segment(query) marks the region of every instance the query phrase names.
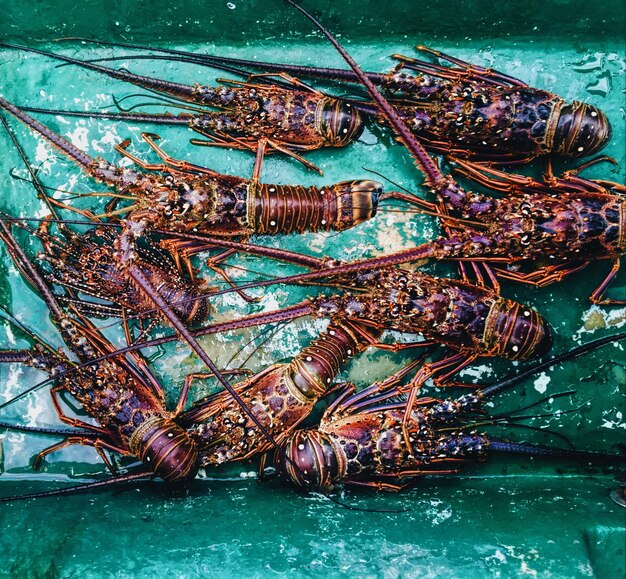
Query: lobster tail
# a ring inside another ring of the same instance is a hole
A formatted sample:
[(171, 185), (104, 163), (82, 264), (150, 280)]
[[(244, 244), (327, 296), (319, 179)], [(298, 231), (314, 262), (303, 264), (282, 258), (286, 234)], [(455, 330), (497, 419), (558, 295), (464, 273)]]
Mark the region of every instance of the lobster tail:
[(342, 182), (320, 189), (313, 187), (307, 188), (300, 186), (258, 184), (254, 198), (249, 204), (248, 223), (259, 235), (271, 235), (291, 232), (345, 230), (370, 219), (376, 214), (380, 197), (382, 193), (382, 184), (368, 179)]
[(131, 451), (153, 472), (167, 482), (181, 481), (193, 478), (196, 474), (199, 467), (197, 447), (182, 428), (167, 420), (159, 417), (155, 417), (142, 423), (133, 434), (130, 440)]
[(357, 139), (362, 133), (364, 129), (364, 123), (358, 111), (351, 103), (332, 98), (323, 98), (317, 107), (315, 123), (318, 131), (330, 145), (337, 147), (341, 147), (346, 145)]
[(502, 300), (491, 309), (485, 324), (484, 342), (495, 354), (513, 360), (522, 360), (547, 354), (552, 346), (552, 330), (546, 321), (533, 309), (508, 300)]
[(574, 101), (573, 103), (562, 106), (553, 138), (552, 149), (555, 153), (567, 156), (578, 157), (593, 155), (603, 148), (611, 137), (611, 126), (605, 114), (596, 107), (582, 102)]
[(318, 398), (325, 393), (343, 365), (349, 357), (362, 349), (365, 340), (356, 336), (345, 324), (332, 323), (323, 334), (307, 347), (289, 364), (288, 375), (291, 381), (300, 393), (306, 398)]
[[(338, 456), (329, 440), (317, 430), (297, 430), (283, 443), (284, 455), (276, 452), (274, 464), (278, 472), (296, 485), (306, 489), (315, 488), (328, 488), (341, 478), (344, 470), (338, 459)], [(300, 468), (294, 468), (295, 463)]]

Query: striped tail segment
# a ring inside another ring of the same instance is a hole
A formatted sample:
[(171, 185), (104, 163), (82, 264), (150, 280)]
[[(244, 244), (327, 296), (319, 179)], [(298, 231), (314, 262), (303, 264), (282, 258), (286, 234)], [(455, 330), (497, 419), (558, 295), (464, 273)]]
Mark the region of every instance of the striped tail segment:
[(350, 228), (371, 218), (376, 214), (382, 191), (382, 184), (367, 179), (341, 182), (324, 188), (260, 184), (256, 187), (248, 202), (249, 211), (248, 218), (249, 225), (260, 235), (312, 231), (339, 231)]

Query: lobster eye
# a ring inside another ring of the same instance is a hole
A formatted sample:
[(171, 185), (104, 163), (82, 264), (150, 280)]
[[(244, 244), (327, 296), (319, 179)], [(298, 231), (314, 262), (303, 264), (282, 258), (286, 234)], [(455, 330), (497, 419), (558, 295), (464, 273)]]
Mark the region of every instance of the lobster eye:
[(553, 147), (554, 152), (568, 156), (581, 157), (594, 154), (603, 148), (611, 137), (611, 126), (606, 116), (602, 111), (591, 105), (576, 101), (562, 108), (560, 114), (554, 136)]
[(319, 132), (328, 142), (332, 146), (344, 146), (357, 139), (363, 131), (364, 126), (361, 116), (357, 110), (349, 103), (334, 99), (323, 99), (320, 103), (319, 114), (317, 120), (317, 127)]

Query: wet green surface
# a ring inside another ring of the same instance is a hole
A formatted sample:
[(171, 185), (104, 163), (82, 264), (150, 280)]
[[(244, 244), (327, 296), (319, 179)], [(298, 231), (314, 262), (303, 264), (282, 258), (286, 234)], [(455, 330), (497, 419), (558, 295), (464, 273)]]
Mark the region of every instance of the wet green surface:
[[(343, 499), (366, 508), (411, 508), (400, 515), (348, 511), (317, 496), (304, 496), (279, 483), (257, 484), (251, 475), (254, 465), (228, 467), (171, 494), (158, 485), (115, 495), (109, 492), (1, 506), (0, 558), (2, 573), (21, 576), (146, 575), (271, 576), (295, 571), (298, 575), (473, 576), (624, 576), (624, 511), (608, 499), (616, 474), (572, 465), (520, 458), (495, 460), (466, 470), (462, 477), (423, 481), (414, 489), (394, 497), (347, 490)], [(616, 157), (617, 166), (600, 165), (587, 174), (623, 182), (625, 167), (623, 6), (615, 1), (593, 10), (578, 2), (530, 4), (521, 12), (512, 4), (491, 8), (476, 2), (459, 4), (457, 23), (444, 15), (455, 12), (447, 5), (423, 14), (403, 3), (389, 8), (382, 39), (375, 31), (371, 5), (362, 3), (343, 18), (336, 7), (325, 21), (347, 39), (353, 56), (368, 69), (386, 70), (391, 52), (412, 53), (411, 45), (419, 41), (477, 63), (494, 67), (542, 88), (598, 105), (607, 112), (615, 130), (605, 153)], [(3, 7), (9, 16), (0, 32), (22, 43), (80, 33), (113, 39), (120, 36), (191, 48), (187, 43), (210, 39), (205, 50), (227, 55), (341, 66), (337, 55), (299, 18), (278, 13), (279, 2), (234, 2), (234, 10), (224, 2), (187, 2), (183, 27), (182, 9), (151, 10), (151, 19), (132, 2), (121, 6), (60, 3), (53, 13), (41, 2), (28, 10), (17, 2)], [(577, 395), (546, 405), (546, 411), (581, 409), (531, 422), (557, 430), (581, 448), (617, 450), (625, 435), (623, 347), (609, 347), (580, 361), (556, 368), (493, 401), (498, 412), (526, 405), (546, 395), (575, 387)], [(138, 90), (74, 67), (55, 68), (51, 60), (4, 50), (0, 55), (0, 93), (17, 104), (68, 109), (97, 109)], [(625, 308), (591, 308), (585, 298), (608, 271), (608, 264), (601, 262), (544, 291), (505, 285), (504, 294), (537, 307), (556, 329), (555, 352), (618, 330), (626, 320)], [(370, 126), (359, 142), (343, 150), (311, 153), (308, 158), (325, 170), (322, 178), (276, 156), (266, 161), (262, 177), (265, 182), (319, 184), (364, 176), (363, 164), (411, 188), (422, 181), (405, 152), (382, 130)], [(438, 225), (428, 217), (382, 210), (374, 220), (346, 233), (259, 240), (265, 244), (345, 258), (384, 253), (434, 236)], [(43, 489), (105, 473), (93, 450), (76, 448), (53, 455), (42, 472), (34, 473), (28, 464), (35, 453), (49, 443), (42, 437), (3, 433), (5, 473), (0, 477), (2, 495)], [(112, 144), (130, 136), (135, 153), (149, 157), (149, 148), (138, 139), (142, 127), (112, 122), (45, 117), (43, 121), (92, 154), (118, 160)], [(5, 257), (0, 264), (1, 303), (54, 344), (61, 345), (41, 306)], [(22, 128), (12, 123), (30, 158), (40, 165), (46, 185), (73, 191), (103, 190)], [(191, 148), (187, 131), (158, 128), (168, 153), (229, 173), (249, 175), (254, 161), (248, 154)], [(2, 209), (17, 215), (45, 215), (29, 185), (8, 178), (11, 167), (25, 174), (6, 137), (0, 134)], [(255, 370), (292, 355), (320, 331), (324, 323), (303, 321), (280, 331), (244, 364)], [(0, 418), (32, 425), (57, 424), (47, 391), (43, 390), (2, 412)], [(184, 374), (199, 367), (182, 345), (155, 354), (154, 368), (168, 383), (173, 401)], [(232, 296), (215, 302), (218, 319), (295, 302), (314, 291), (280, 289), (264, 295), (262, 303), (251, 307)], [(361, 387), (397, 368), (405, 357), (370, 351), (350, 365), (349, 374)], [(123, 62), (131, 70), (187, 82), (207, 82), (225, 74), (179, 64)], [(32, 370), (0, 366), (1, 401), (42, 378)], [(222, 367), (256, 331), (240, 336), (225, 336), (205, 342)], [(464, 378), (490, 381), (511, 369), (510, 363), (478, 363)], [(84, 57), (111, 53), (65, 43), (62, 50)], [(26, 347), (17, 334), (4, 328), (0, 347)], [(230, 262), (255, 271), (277, 268), (253, 258)], [(555, 439), (519, 430), (511, 436), (545, 443)], [(107, 333), (121, 345), (119, 327), (113, 322)], [(239, 366), (253, 349), (249, 347), (230, 364)], [(624, 275), (611, 293), (624, 295)], [(255, 274), (233, 270), (233, 276), (248, 279)]]

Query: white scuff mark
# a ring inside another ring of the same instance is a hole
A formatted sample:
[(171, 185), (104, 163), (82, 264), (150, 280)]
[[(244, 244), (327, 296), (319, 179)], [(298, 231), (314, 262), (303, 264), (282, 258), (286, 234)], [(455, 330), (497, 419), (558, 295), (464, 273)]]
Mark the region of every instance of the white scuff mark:
[(69, 176), (67, 183), (61, 185), (56, 188), (57, 190), (52, 193), (52, 197), (55, 199), (64, 199), (67, 193), (72, 191), (76, 188), (79, 179), (78, 175), (74, 174)]
[(459, 376), (468, 376), (476, 379), (480, 379), (484, 376), (491, 376), (493, 373), (493, 369), (486, 365), (481, 365), (476, 367), (471, 367), (465, 368), (459, 372)]
[(98, 152), (104, 153), (105, 149), (100, 145), (108, 145), (106, 152), (112, 151), (115, 145), (122, 141), (118, 134), (115, 126), (106, 125), (102, 123), (98, 123), (97, 129), (102, 136), (100, 139), (92, 141), (92, 147)]
[(582, 337), (582, 334), (593, 333), (598, 329), (613, 328), (617, 329), (623, 327), (626, 323), (626, 308), (622, 308), (609, 310), (605, 310), (598, 305), (592, 305), (589, 309), (584, 312), (581, 317), (583, 324), (573, 336), (573, 339), (578, 340)]
[(325, 233), (318, 233), (310, 236), (310, 239), (308, 240), (307, 247), (311, 252), (321, 254), (323, 253), (326, 247), (326, 243), (331, 234)]
[(73, 132), (68, 132), (66, 135), (73, 145), (83, 151), (88, 149), (89, 145), (88, 136), (88, 131), (87, 127), (83, 126), (77, 126)]
[(452, 509), (448, 508), (437, 512), (437, 514), (431, 521), (433, 525), (438, 525), (444, 522), (448, 519), (452, 517)]
[(60, 115), (56, 115), (55, 118), (56, 119), (58, 123), (63, 124), (69, 125), (71, 123), (66, 118)]
[(603, 428), (614, 430), (615, 429), (626, 429), (626, 421), (622, 421), (623, 415), (621, 411), (605, 410), (602, 417), (603, 422), (600, 426)]
[(530, 560), (535, 561), (539, 559), (539, 554), (537, 550), (532, 548), (529, 550), (527, 554), (519, 553), (521, 554), (516, 553), (514, 546), (510, 546), (502, 545), (507, 551), (507, 555), (520, 561), (519, 575), (529, 575), (536, 578), (538, 575), (537, 571), (529, 566), (528, 561)]
[(7, 337), (7, 342), (8, 340), (9, 345), (13, 346), (16, 344), (16, 340), (10, 325), (6, 325), (5, 329)]
[(495, 559), (501, 563), (506, 563), (507, 559), (504, 553), (498, 549), (497, 549), (491, 558)]
[(51, 215), (49, 210), (47, 207), (43, 207), (34, 213), (34, 218), (38, 219), (42, 219)]
[(39, 141), (36, 146), (35, 157), (36, 164), (39, 164), (41, 169), (44, 173), (49, 174), (51, 166), (56, 163), (53, 150), (43, 141)]
[[(378, 230), (377, 240), (377, 244), (380, 248), (382, 254), (385, 255), (397, 250), (403, 248), (405, 243), (398, 227), (393, 228), (391, 227), (385, 227)], [(396, 219), (396, 227), (400, 221), (395, 215), (391, 217)], [(392, 222), (392, 219), (388, 220)]]
[[(22, 388), (20, 380), (23, 374), (23, 366), (16, 364), (10, 364), (8, 374), (3, 386), (3, 390), (6, 395), (6, 400), (12, 399), (14, 395), (20, 392)], [(15, 344), (15, 339), (13, 338), (11, 343)], [(7, 333), (10, 332), (7, 326)]]
[(542, 372), (536, 380), (535, 379), (534, 386), (535, 390), (542, 394), (546, 392), (548, 383), (549, 385), (551, 378), (544, 373), (546, 372)]
[(279, 301), (275, 295), (270, 293), (266, 293), (262, 298), (261, 302), (265, 311), (272, 311), (280, 309), (282, 307)]

